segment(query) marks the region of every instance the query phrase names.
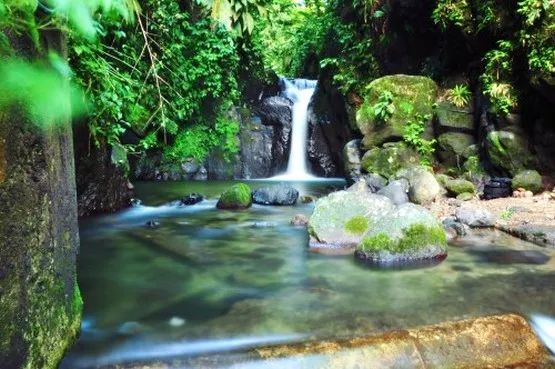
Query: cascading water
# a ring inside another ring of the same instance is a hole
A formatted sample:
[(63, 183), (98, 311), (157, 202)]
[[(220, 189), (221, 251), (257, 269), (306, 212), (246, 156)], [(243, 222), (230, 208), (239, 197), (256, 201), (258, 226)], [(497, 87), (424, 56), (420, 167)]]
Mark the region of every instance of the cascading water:
[(287, 170), (285, 174), (275, 177), (281, 179), (290, 179), (294, 180), (315, 178), (308, 172), (307, 163), (307, 144), (308, 122), (308, 106), (316, 87), (317, 81), (304, 79), (296, 79), (292, 80), (281, 78), (281, 83), (283, 87), (283, 95), (293, 101), (292, 116), (292, 132), (291, 147)]

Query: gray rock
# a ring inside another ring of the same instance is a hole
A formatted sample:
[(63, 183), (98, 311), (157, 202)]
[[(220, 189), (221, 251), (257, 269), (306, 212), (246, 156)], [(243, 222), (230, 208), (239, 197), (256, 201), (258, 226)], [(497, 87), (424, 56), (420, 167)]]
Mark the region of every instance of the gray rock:
[(194, 174), (193, 180), (200, 181), (204, 181), (208, 180), (208, 173), (207, 169), (203, 166), (200, 167), (200, 168), (195, 175)]
[(401, 179), (399, 180), (395, 180), (389, 183), (388, 185), (377, 192), (379, 194), (387, 197), (396, 205), (400, 205), (409, 202), (408, 192), (409, 190), (409, 182), (405, 179)]
[(150, 229), (158, 228), (160, 226), (160, 222), (152, 220), (150, 220), (146, 222), (145, 225), (147, 228), (152, 228)]
[(294, 216), (291, 221), (291, 225), (298, 226), (305, 226), (307, 225), (309, 220), (305, 215), (301, 214), (298, 214)]
[(486, 210), (482, 209), (460, 208), (456, 210), (455, 215), (456, 219), (460, 222), (467, 225), (472, 228), (482, 228), (491, 227), (495, 226), (497, 220), (494, 214)]
[(293, 205), (296, 203), (299, 196), (299, 192), (294, 188), (290, 186), (286, 185), (276, 185), (259, 189), (258, 189), (253, 192), (253, 202), (257, 204), (266, 205)]
[(555, 226), (540, 225), (532, 224), (526, 224), (522, 225), (515, 226), (505, 225), (500, 225), (499, 228), (515, 237), (517, 237), (525, 241), (531, 242), (541, 246), (555, 249)]
[(363, 178), (366, 182), (367, 185), (373, 193), (377, 192), (387, 185), (387, 179), (375, 173), (370, 173), (372, 174), (364, 175)]
[(416, 204), (423, 205), (431, 203), (437, 197), (438, 197), (441, 191), (441, 187), (433, 174), (423, 167), (417, 166), (416, 166), (401, 170), (396, 174), (396, 178), (399, 179), (403, 178), (408, 180), (410, 186), (409, 191), (409, 197), (410, 201)]
[(189, 178), (192, 178), (199, 171), (200, 167), (200, 165), (196, 159), (192, 158), (187, 158), (181, 165), (182, 172)]
[(456, 220), (456, 218), (452, 217), (445, 219), (442, 222), (444, 229), (448, 232), (452, 232), (457, 237), (462, 237), (466, 236), (467, 233), (464, 225)]
[(358, 259), (378, 265), (389, 264), (408, 263), (420, 260), (444, 259), (447, 255), (447, 240), (442, 224), (427, 210), (420, 206), (408, 203), (400, 206), (394, 210), (383, 215), (377, 222), (372, 225), (362, 241), (357, 247), (355, 255)]
[(361, 156), (360, 145), (361, 139), (349, 141), (346, 145), (343, 150), (343, 160), (345, 175), (348, 182), (352, 183), (357, 181), (361, 176)]
[(371, 194), (367, 186), (351, 187), (350, 191), (338, 191), (318, 200), (313, 213), (309, 220), (308, 227), (310, 238), (310, 246), (315, 247), (326, 247), (353, 248), (362, 240), (365, 233), (386, 213), (394, 209), (394, 205), (387, 197)]

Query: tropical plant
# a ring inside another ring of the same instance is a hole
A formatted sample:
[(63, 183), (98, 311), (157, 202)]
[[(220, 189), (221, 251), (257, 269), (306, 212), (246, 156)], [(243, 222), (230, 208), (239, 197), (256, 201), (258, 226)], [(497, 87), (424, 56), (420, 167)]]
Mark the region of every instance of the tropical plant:
[(467, 85), (458, 84), (452, 89), (448, 91), (448, 95), (447, 99), (454, 105), (459, 108), (462, 108), (468, 105), (472, 96), (471, 92)]
[(427, 140), (423, 137), (425, 130), (426, 123), (432, 118), (431, 114), (421, 115), (423, 114), (415, 113), (412, 119), (408, 121), (404, 128), (403, 140), (410, 146), (414, 148), (421, 156), (421, 165), (428, 166), (432, 166), (432, 160), (435, 150), (435, 146), (437, 142), (435, 139)]
[(393, 94), (389, 91), (383, 91), (379, 96), (377, 101), (372, 107), (373, 114), (377, 122), (385, 123), (392, 117), (395, 112), (395, 107), (393, 103)]

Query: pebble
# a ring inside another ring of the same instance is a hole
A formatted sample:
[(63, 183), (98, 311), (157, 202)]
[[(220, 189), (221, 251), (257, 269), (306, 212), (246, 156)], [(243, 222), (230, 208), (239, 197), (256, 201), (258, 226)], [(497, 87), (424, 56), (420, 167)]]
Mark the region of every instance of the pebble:
[(170, 326), (175, 327), (179, 327), (183, 326), (186, 322), (186, 320), (182, 318), (178, 317), (172, 317), (168, 322)]

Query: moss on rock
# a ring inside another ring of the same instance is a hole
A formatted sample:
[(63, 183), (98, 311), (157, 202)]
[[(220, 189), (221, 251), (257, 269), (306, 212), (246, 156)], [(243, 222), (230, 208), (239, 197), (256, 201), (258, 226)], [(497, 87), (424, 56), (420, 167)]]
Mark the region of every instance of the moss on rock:
[(350, 233), (357, 235), (360, 235), (365, 233), (368, 229), (368, 225), (369, 225), (368, 221), (365, 217), (361, 216), (356, 216), (348, 220), (345, 224), (345, 230)]
[(393, 177), (397, 171), (411, 165), (418, 165), (421, 158), (419, 154), (402, 142), (398, 142), (394, 143), (385, 143), (382, 148), (374, 148), (365, 153), (361, 161), (362, 167), (367, 173), (375, 173), (387, 178)]
[[(434, 81), (424, 76), (396, 75), (390, 75), (372, 81), (368, 86), (363, 105), (359, 109), (357, 115), (357, 125), (364, 136), (362, 143), (363, 149), (370, 149), (389, 141), (396, 141), (403, 138), (404, 128), (408, 121), (414, 118), (415, 114), (423, 116), (433, 113), (433, 106), (437, 96), (438, 88)], [(394, 114), (384, 123), (378, 122), (372, 114), (366, 114), (384, 92), (390, 92), (393, 96)], [(433, 128), (431, 118), (427, 125), (424, 138), (429, 139), (433, 138)]]
[(222, 209), (245, 209), (249, 208), (252, 204), (252, 191), (248, 185), (240, 183), (233, 186), (222, 194), (220, 198), (217, 203), (217, 208)]
[(520, 171), (524, 170), (529, 167), (534, 163), (534, 159), (529, 150), (527, 141), (522, 136), (512, 132), (506, 131), (493, 131), (488, 133), (486, 141), (486, 145), (489, 157), (492, 163), (505, 170), (511, 175), (515, 175)]
[(533, 193), (537, 193), (541, 191), (543, 187), (542, 182), (542, 177), (537, 171), (533, 170), (526, 170), (518, 173), (516, 175), (512, 180), (512, 188), (515, 190), (519, 188), (523, 188), (526, 190), (532, 191)]
[(360, 259), (381, 262), (393, 262), (440, 258), (446, 256), (446, 249), (447, 239), (443, 226), (428, 210), (413, 204), (404, 204), (392, 212), (385, 215), (375, 224), (371, 228), (357, 247), (356, 257)]
[(456, 196), (464, 193), (468, 193), (472, 194), (475, 193), (475, 187), (473, 183), (469, 181), (462, 179), (452, 179), (454, 180), (449, 180), (445, 182), (445, 187), (448, 191)]

